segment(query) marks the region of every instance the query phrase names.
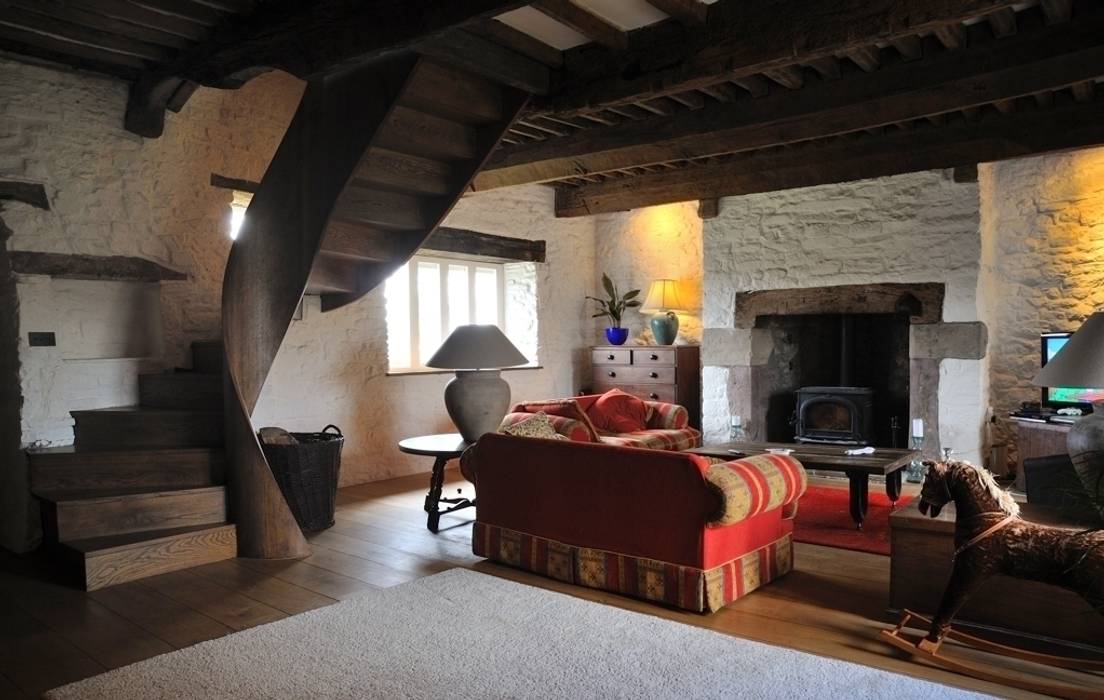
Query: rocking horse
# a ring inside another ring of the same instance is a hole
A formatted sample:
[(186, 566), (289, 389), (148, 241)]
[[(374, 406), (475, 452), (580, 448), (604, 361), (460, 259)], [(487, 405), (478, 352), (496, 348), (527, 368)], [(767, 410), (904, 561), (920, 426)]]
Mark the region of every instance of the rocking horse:
[[(930, 620), (908, 610), (896, 629), (881, 632), (889, 643), (947, 668), (990, 681), (1012, 684), (1011, 680), (938, 654), (945, 637), (985, 650), (1039, 663), (1088, 672), (1104, 671), (1104, 662), (1026, 652), (990, 642), (951, 629), (952, 620), (972, 594), (991, 576), (1000, 574), (1057, 585), (1078, 593), (1097, 611), (1104, 614), (1104, 530), (1082, 531), (1049, 527), (1021, 520), (1017, 503), (995, 481), (988, 471), (963, 461), (925, 462), (927, 473), (921, 490), (920, 513), (936, 518), (947, 503), (954, 501), (956, 512), (952, 574), (935, 615)], [(1080, 689), (1041, 682), (1016, 685), (1030, 690), (1074, 698), (1101, 697), (1100, 693), (1081, 694)], [(914, 643), (901, 632), (914, 619), (928, 626), (928, 634)], [(1100, 624), (1104, 639), (1104, 617)]]

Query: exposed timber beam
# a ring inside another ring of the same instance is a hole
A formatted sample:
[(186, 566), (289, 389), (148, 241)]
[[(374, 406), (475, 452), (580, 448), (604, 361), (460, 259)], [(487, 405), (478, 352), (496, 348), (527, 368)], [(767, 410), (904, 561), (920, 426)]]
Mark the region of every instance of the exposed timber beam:
[(858, 72), (841, 80), (810, 85), (799, 91), (778, 91), (767, 97), (730, 104), (711, 104), (697, 111), (580, 131), (567, 136), (498, 150), (474, 181), (476, 190), (551, 180), (642, 165), (742, 151), (815, 139), (938, 115), (1075, 85), (1104, 75), (1104, 10), (1076, 22), (1037, 29), (954, 52), (941, 52), (919, 61), (899, 62), (868, 74)]
[(17, 251), (9, 252), (13, 272), (20, 274), (41, 275), (64, 279), (150, 282), (188, 279), (187, 274), (142, 258), (127, 256), (100, 256)]
[(210, 87), (235, 88), (253, 76), (271, 69), (280, 69), (305, 79), (335, 68), (370, 60), (386, 53), (425, 43), (457, 27), (525, 5), (522, 0), (470, 0), (442, 3), (435, 0), (320, 0), (312, 3), (265, 3), (254, 13), (215, 33), (214, 37), (185, 52), (164, 67), (145, 73), (131, 87), (125, 122), (127, 129), (142, 136), (157, 137), (163, 132), (165, 108), (185, 80)]
[(1054, 24), (1068, 21), (1071, 17), (1073, 4), (1072, 0), (1041, 0), (1040, 4), (1048, 22)]
[(710, 8), (710, 21), (702, 28), (668, 27), (666, 22), (637, 30), (630, 35), (629, 50), (615, 52), (593, 47), (581, 47), (565, 54), (565, 64), (575, 77), (560, 92), (534, 102), (534, 111), (566, 112), (634, 101), (641, 95), (656, 95), (692, 89), (715, 82), (719, 75), (729, 80), (827, 56), (838, 55), (879, 42), (893, 42), (1016, 5), (1019, 0), (839, 0), (830, 4), (817, 0), (794, 0), (787, 9), (787, 16), (801, 21), (779, 21), (778, 6), (772, 3), (754, 3), (743, 0), (721, 0)]
[(29, 182), (6, 180), (0, 180), (0, 207), (4, 200), (18, 201), (43, 210), (50, 210), (50, 205), (45, 189), (42, 184)]
[(628, 34), (623, 30), (595, 14), (568, 0), (536, 0), (531, 7), (606, 47), (617, 50), (622, 50), (628, 47)]
[(576, 216), (619, 211), (665, 203), (738, 195), (841, 182), (1021, 157), (1045, 152), (1104, 144), (1104, 100), (1083, 104), (1073, 103), (1005, 116), (992, 112), (978, 122), (963, 121), (944, 127), (929, 127), (908, 131), (892, 130), (880, 135), (807, 144), (784, 150), (736, 156), (721, 164), (639, 176), (556, 190), (556, 216)]
[(529, 240), (495, 235), (470, 230), (445, 227), (438, 227), (426, 240), (421, 248), (433, 251), (463, 254), (506, 261), (545, 262), (546, 254), (546, 244), (544, 240)]
[(650, 5), (673, 17), (681, 23), (691, 26), (700, 26), (705, 24), (707, 19), (708, 5), (698, 0), (646, 0)]
[(539, 62), (476, 34), (460, 29), (455, 29), (417, 46), (416, 51), (472, 73), (488, 77), (497, 82), (535, 94), (545, 94), (549, 91), (551, 76), (549, 68)]

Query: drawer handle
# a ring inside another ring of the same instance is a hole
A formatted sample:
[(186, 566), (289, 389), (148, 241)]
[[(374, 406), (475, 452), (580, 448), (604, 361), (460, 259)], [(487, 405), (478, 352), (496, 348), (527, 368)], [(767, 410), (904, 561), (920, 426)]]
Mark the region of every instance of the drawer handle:
[(649, 375), (650, 378), (658, 378), (658, 373), (654, 372), (650, 372)]
[(616, 372), (614, 371), (609, 371), (608, 374), (609, 377), (616, 377)]
[(657, 361), (659, 358), (660, 357), (656, 354), (651, 354), (650, 356), (650, 360)]
[(608, 360), (615, 360), (615, 355), (613, 354), (608, 354), (607, 357)]
[(655, 400), (659, 399), (659, 395), (653, 392), (649, 394), (649, 398)]

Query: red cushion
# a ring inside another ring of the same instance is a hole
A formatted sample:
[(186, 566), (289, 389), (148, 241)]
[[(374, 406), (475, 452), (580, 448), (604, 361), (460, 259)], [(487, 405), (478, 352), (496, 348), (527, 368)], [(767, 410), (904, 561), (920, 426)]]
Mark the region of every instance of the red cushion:
[(551, 400), (522, 402), (518, 403), (511, 409), (511, 413), (532, 413), (543, 412), (551, 416), (561, 416), (579, 421), (585, 426), (589, 441), (598, 442), (599, 436), (590, 419), (575, 399), (556, 399)]
[(644, 401), (636, 397), (615, 388), (601, 395), (586, 412), (597, 429), (617, 433), (628, 433), (644, 429), (647, 423), (648, 409)]

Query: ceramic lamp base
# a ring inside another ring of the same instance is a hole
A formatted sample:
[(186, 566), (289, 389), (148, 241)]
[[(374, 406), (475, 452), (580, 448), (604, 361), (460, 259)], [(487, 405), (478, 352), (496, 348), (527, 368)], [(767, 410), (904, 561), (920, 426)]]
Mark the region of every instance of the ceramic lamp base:
[(464, 370), (456, 372), (456, 377), (446, 385), (444, 397), (447, 412), (465, 441), (471, 444), (484, 434), (498, 429), (509, 407), (510, 397), (510, 388), (506, 381), (502, 379), (498, 370)]
[(674, 312), (658, 312), (651, 317), (650, 324), (656, 343), (660, 345), (672, 345), (677, 337), (679, 327), (679, 320), (677, 316)]
[(1067, 441), (1068, 451), (1078, 476), (1100, 513), (1104, 519), (1104, 401), (1094, 402), (1094, 412), (1075, 423), (1068, 434)]

